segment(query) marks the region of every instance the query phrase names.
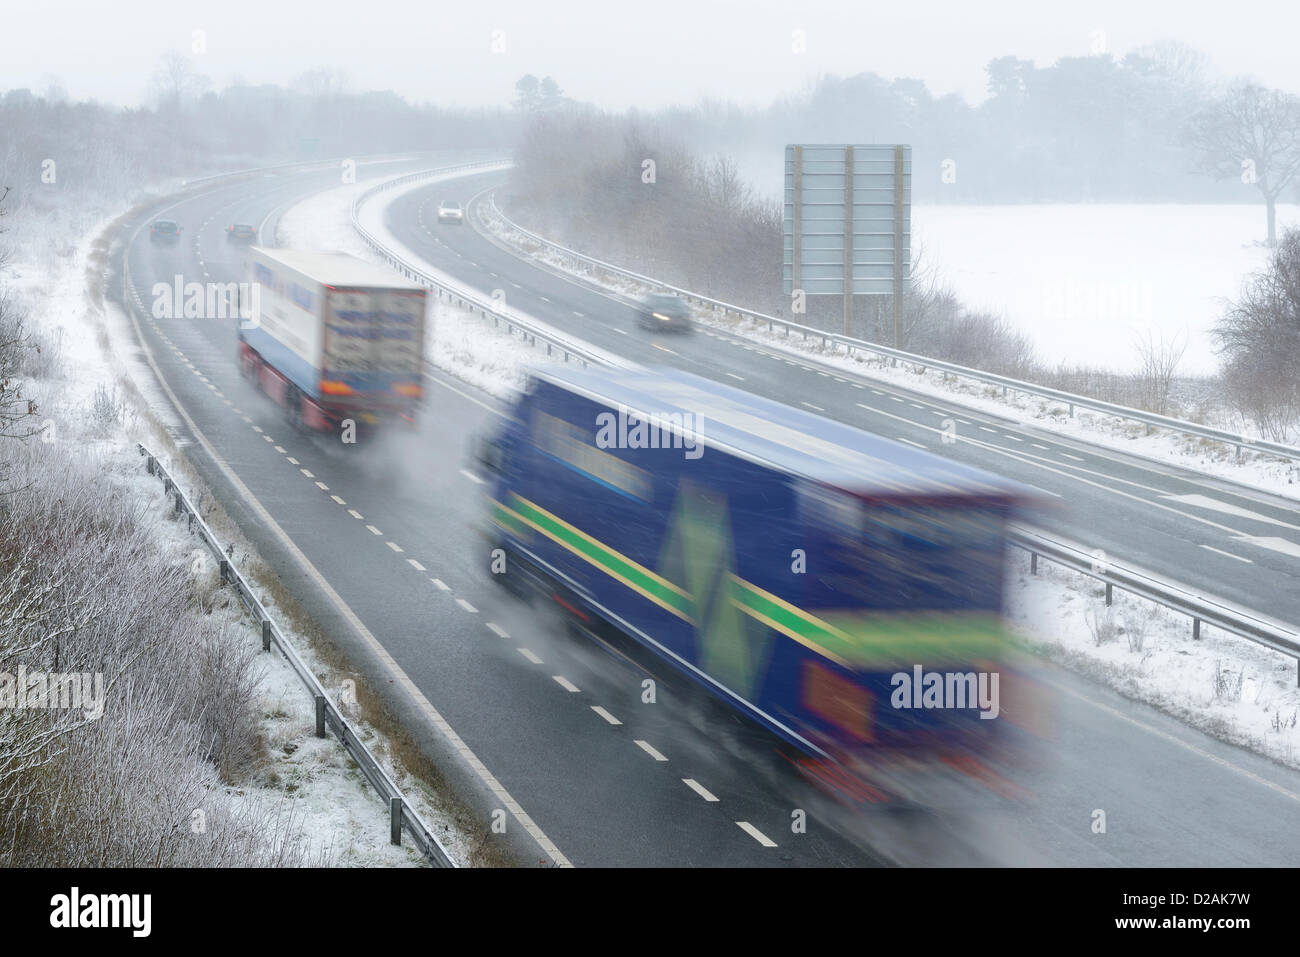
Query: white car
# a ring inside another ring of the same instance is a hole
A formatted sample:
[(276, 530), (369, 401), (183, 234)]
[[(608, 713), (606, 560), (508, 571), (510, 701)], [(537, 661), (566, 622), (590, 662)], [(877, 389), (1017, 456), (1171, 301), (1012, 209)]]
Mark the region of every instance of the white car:
[(437, 218), (439, 223), (448, 222), (463, 224), (464, 213), (460, 204), (452, 201), (444, 201), (439, 204), (437, 211)]

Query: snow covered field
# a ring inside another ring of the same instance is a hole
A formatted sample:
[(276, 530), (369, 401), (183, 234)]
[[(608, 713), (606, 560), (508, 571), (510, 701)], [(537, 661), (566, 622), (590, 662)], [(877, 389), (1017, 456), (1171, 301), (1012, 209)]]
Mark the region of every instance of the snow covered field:
[[(1237, 297), (1243, 280), (1266, 263), (1264, 206), (1255, 203), (1236, 205), (1118, 204), (1076, 205), (924, 206), (913, 207), (913, 254), (924, 268), (933, 267), (967, 307), (1002, 314), (1034, 339), (1040, 358), (1052, 366), (1061, 361), (1131, 372), (1138, 363), (1131, 347), (1136, 334), (1152, 331), (1168, 340), (1182, 333), (1189, 342), (1180, 373), (1213, 374), (1217, 366), (1209, 331), (1222, 312), (1224, 299)], [(1300, 223), (1300, 206), (1278, 205), (1278, 232)]]

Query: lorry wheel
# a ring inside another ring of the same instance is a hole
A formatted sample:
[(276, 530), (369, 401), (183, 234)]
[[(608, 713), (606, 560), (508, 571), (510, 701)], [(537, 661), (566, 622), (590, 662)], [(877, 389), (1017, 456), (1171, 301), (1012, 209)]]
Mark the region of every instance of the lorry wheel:
[(303, 421), (301, 396), (296, 387), (290, 385), (286, 387), (285, 398), (285, 415), (287, 423), (296, 431), (301, 431)]

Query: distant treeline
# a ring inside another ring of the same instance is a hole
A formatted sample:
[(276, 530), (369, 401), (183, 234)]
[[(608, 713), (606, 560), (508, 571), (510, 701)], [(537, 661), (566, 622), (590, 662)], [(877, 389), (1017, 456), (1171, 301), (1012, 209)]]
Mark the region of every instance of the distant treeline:
[(907, 143), (913, 147), (913, 199), (919, 203), (1142, 202), (1258, 202), (1258, 192), (1238, 179), (1217, 181), (1198, 171), (1199, 152), (1188, 142), (1188, 121), (1213, 102), (1217, 91), (1209, 79), (1206, 57), (1176, 43), (1163, 43), (1117, 58), (1107, 55), (1065, 58), (1048, 67), (1007, 55), (987, 65), (988, 100), (973, 106), (957, 95), (935, 96), (920, 79), (887, 79), (869, 72), (847, 77), (825, 76), (809, 90), (753, 111), (714, 101), (647, 116), (702, 153), (726, 152), (739, 159), (743, 170), (765, 195), (778, 195), (782, 155), (786, 143)]
[(391, 92), (355, 93), (329, 88), (232, 85), (219, 92), (201, 91), (202, 83), (192, 75), (148, 107), (126, 109), (90, 102), (70, 102), (56, 90), (39, 95), (23, 88), (0, 95), (0, 186), (10, 186), (8, 205), (16, 212), (64, 203), (70, 195), (125, 196), (171, 175), (188, 177), (250, 165), (445, 148), (510, 146), (519, 122), (513, 110), (460, 110), (413, 104)]

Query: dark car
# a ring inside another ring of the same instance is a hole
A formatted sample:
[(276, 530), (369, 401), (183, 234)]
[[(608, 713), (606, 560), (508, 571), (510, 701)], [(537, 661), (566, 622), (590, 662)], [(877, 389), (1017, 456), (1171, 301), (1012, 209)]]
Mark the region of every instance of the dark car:
[(642, 298), (638, 316), (641, 326), (654, 330), (677, 331), (689, 331), (691, 327), (691, 315), (686, 302), (677, 296), (664, 294), (653, 294)]
[(227, 238), (228, 242), (250, 244), (256, 241), (256, 231), (253, 226), (245, 224), (235, 224), (227, 227)]
[(150, 236), (151, 243), (173, 245), (180, 241), (181, 226), (172, 220), (157, 220), (151, 225)]

